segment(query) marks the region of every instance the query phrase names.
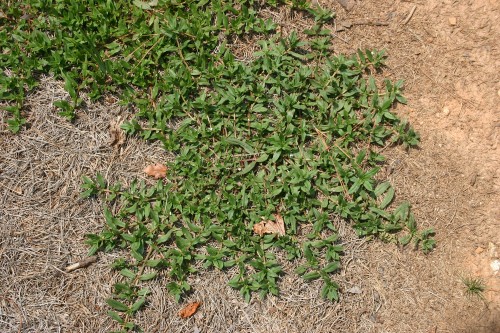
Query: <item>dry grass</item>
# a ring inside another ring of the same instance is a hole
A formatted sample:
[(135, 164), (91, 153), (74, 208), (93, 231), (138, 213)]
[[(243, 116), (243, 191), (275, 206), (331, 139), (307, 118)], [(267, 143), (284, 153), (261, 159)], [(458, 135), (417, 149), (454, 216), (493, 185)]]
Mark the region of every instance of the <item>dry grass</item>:
[(121, 111), (117, 104), (103, 105), (90, 105), (80, 112), (78, 121), (73, 125), (58, 116), (51, 103), (66, 96), (61, 84), (45, 77), (39, 90), (29, 97), (27, 104), (30, 128), (17, 135), (4, 134), (0, 139), (2, 150), (0, 162), (0, 254), (1, 258), (0, 281), (2, 299), (0, 331), (5, 332), (16, 331), (18, 323), (22, 321), (27, 331), (52, 331), (59, 327), (72, 331), (79, 327), (88, 332), (104, 330), (109, 323), (102, 308), (114, 277), (110, 275), (108, 266), (115, 254), (101, 256), (98, 263), (90, 268), (67, 274), (62, 271), (68, 263), (75, 262), (86, 256), (88, 250), (84, 243), (85, 234), (99, 231), (102, 223), (102, 207), (100, 201), (79, 199), (81, 176), (101, 172), (112, 181), (120, 181), (126, 184), (136, 177), (142, 177), (140, 170), (149, 162), (165, 160), (166, 155), (159, 145), (152, 145), (136, 140), (130, 140), (119, 150), (109, 146), (109, 123), (120, 113), (127, 117), (127, 111)]

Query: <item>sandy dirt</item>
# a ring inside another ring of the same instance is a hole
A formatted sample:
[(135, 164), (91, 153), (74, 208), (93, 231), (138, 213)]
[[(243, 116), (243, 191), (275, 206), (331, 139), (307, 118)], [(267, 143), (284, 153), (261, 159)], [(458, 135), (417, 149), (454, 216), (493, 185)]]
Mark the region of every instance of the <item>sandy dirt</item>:
[[(491, 263), (500, 258), (500, 156), (498, 148), (500, 132), (500, 2), (496, 0), (454, 1), (387, 1), (375, 0), (351, 1), (352, 9), (347, 12), (334, 0), (316, 3), (336, 10), (334, 53), (352, 53), (358, 48), (386, 48), (389, 64), (382, 74), (390, 78), (405, 80), (408, 105), (397, 107), (396, 111), (411, 122), (423, 139), (419, 149), (407, 151), (397, 148), (387, 152), (390, 169), (384, 176), (393, 182), (399, 200), (409, 200), (420, 225), (436, 229), (437, 247), (430, 255), (378, 241), (359, 240), (342, 221), (335, 221), (347, 250), (337, 280), (344, 291), (340, 303), (331, 303), (318, 298), (320, 284), (305, 283), (293, 274), (285, 275), (281, 283), (282, 296), (246, 302), (226, 284), (232, 273), (209, 272), (191, 278), (195, 291), (180, 305), (163, 289), (167, 280), (161, 277), (150, 284), (152, 295), (146, 309), (139, 314), (139, 322), (146, 332), (349, 332), (500, 333), (500, 274), (492, 269)], [(30, 127), (17, 135), (7, 133), (2, 113), (0, 127), (0, 332), (107, 332), (117, 327), (107, 315), (106, 299), (118, 277), (108, 266), (120, 253), (99, 254), (97, 262), (89, 267), (69, 273), (64, 272), (65, 266), (86, 257), (85, 234), (98, 232), (103, 224), (102, 201), (79, 199), (81, 176), (102, 172), (108, 180), (128, 184), (135, 178), (143, 178), (142, 170), (146, 165), (170, 158), (159, 146), (131, 138), (120, 148), (110, 147), (109, 122), (131, 117), (133, 113), (121, 107), (110, 97), (79, 112), (77, 121), (72, 125), (57, 115), (51, 103), (65, 96), (62, 83), (44, 77), (40, 88), (29, 96), (26, 109)], [(262, 13), (280, 22), (282, 33), (311, 24), (302, 15), (281, 11)], [(479, 277), (488, 285), (483, 299), (465, 296), (464, 277)], [(186, 320), (178, 318), (177, 311), (194, 299), (204, 302), (197, 314)], [(255, 46), (245, 40), (234, 40), (243, 59)]]

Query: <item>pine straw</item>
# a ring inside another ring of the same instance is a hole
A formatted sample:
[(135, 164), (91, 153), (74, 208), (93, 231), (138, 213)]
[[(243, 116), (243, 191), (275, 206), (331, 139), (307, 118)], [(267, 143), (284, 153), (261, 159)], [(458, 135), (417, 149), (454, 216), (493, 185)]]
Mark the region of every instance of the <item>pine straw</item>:
[(97, 200), (83, 200), (79, 198), (81, 179), (82, 175), (93, 176), (100, 171), (109, 181), (120, 181), (125, 184), (137, 177), (142, 178), (141, 170), (149, 163), (163, 161), (168, 157), (163, 149), (158, 145), (131, 139), (119, 150), (109, 146), (109, 123), (120, 114), (125, 117), (131, 115), (116, 104), (90, 104), (80, 112), (74, 125), (58, 116), (51, 103), (67, 96), (62, 83), (44, 77), (38, 91), (28, 97), (27, 103), (29, 128), (16, 135), (5, 134), (0, 137), (2, 150), (0, 162), (0, 221), (1, 257), (0, 278), (3, 300), (1, 304), (0, 331), (5, 332), (16, 331), (21, 320), (26, 332), (39, 330), (45, 332), (62, 328), (92, 332), (104, 331), (111, 324), (104, 314), (104, 302), (115, 276), (110, 274), (109, 264), (117, 254), (108, 254), (100, 257), (98, 263), (86, 269), (67, 274), (62, 271), (69, 264), (83, 259), (88, 251), (84, 243), (85, 234), (100, 231), (102, 227), (102, 203)]

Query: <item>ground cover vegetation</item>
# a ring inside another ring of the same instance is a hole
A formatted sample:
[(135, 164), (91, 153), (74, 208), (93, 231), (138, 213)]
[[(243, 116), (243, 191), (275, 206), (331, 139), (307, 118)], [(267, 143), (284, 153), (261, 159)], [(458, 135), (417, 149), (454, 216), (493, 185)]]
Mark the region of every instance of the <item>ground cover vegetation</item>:
[[(143, 287), (143, 281), (157, 279), (159, 273), (169, 279), (165, 287), (178, 301), (192, 289), (186, 279), (201, 269), (232, 269), (236, 272), (229, 282), (248, 302), (254, 293), (279, 295), (278, 281), (284, 273), (279, 260), (295, 261), (297, 273), (307, 280), (322, 279), (321, 296), (333, 301), (341, 296), (333, 275), (340, 268), (343, 249), (331, 217), (339, 216), (352, 226), (360, 236), (375, 237), (405, 245), (411, 243), (427, 252), (434, 248), (433, 229), (419, 230), (408, 203), (393, 204), (395, 192), (390, 183), (377, 176), (384, 161), (383, 150), (390, 145), (401, 144), (410, 147), (418, 144), (418, 135), (391, 111), (396, 102), (405, 103), (401, 81), (381, 80), (377, 75), (384, 66), (385, 52), (364, 50), (350, 56), (332, 55), (332, 36), (324, 25), (334, 18), (334, 13), (310, 6), (304, 1), (104, 1), (26, 0), (0, 3), (0, 68), (0, 97), (11, 117), (8, 121), (11, 132), (17, 132), (27, 125), (23, 102), (27, 93), (36, 87), (40, 74), (49, 73), (64, 81), (69, 98), (54, 103), (61, 115), (73, 121), (84, 104), (82, 94), (96, 101), (110, 93), (118, 95), (123, 104), (138, 110), (135, 118), (121, 126), (127, 133), (160, 142), (177, 157), (166, 165), (168, 174), (151, 187), (138, 180), (126, 188), (119, 184), (110, 184), (99, 174), (83, 178), (83, 197), (101, 196), (105, 200), (104, 214), (106, 225), (101, 233), (87, 236), (91, 254), (100, 250), (127, 249), (130, 255), (114, 262), (113, 268), (119, 270), (123, 278), (107, 302), (112, 309), (109, 313), (125, 331), (137, 328), (132, 317), (147, 301), (148, 289)], [(276, 23), (259, 15), (260, 9), (287, 6), (311, 16), (316, 23), (303, 33), (309, 37), (300, 40), (296, 31), (284, 36), (277, 32)], [(254, 35), (260, 48), (251, 60), (238, 61), (231, 48), (231, 40), (235, 35)], [(254, 227), (264, 221), (283, 224), (284, 233), (257, 233)]]

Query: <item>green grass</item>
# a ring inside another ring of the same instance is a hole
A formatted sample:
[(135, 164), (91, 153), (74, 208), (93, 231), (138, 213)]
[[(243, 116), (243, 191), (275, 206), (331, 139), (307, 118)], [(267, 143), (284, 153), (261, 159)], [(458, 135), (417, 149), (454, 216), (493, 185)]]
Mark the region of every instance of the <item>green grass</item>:
[(476, 277), (464, 277), (463, 276), (462, 281), (465, 287), (465, 295), (470, 298), (475, 297), (479, 298), (484, 300), (484, 291), (486, 290), (486, 286), (483, 279)]
[[(168, 164), (168, 178), (150, 187), (139, 181), (124, 189), (120, 184), (110, 184), (100, 175), (84, 178), (83, 197), (102, 196), (107, 202), (104, 212), (106, 224), (101, 233), (87, 236), (91, 254), (99, 250), (128, 249), (131, 255), (115, 262), (113, 268), (120, 271), (124, 280), (114, 286), (114, 295), (107, 301), (112, 310), (108, 313), (126, 330), (137, 329), (132, 317), (147, 301), (148, 290), (140, 283), (154, 279), (161, 269), (169, 278), (167, 289), (177, 301), (191, 289), (186, 277), (197, 272), (197, 261), (206, 269), (238, 268), (230, 283), (248, 302), (254, 293), (279, 295), (278, 283), (283, 273), (278, 256), (297, 263), (296, 273), (308, 280), (323, 280), (321, 296), (333, 301), (339, 299), (339, 287), (333, 278), (341, 263), (343, 249), (332, 221), (332, 216), (340, 216), (362, 236), (374, 236), (404, 245), (412, 242), (426, 253), (433, 248), (432, 229), (419, 231), (408, 202), (392, 205), (395, 192), (389, 183), (375, 180), (384, 159), (380, 152), (389, 145), (403, 144), (408, 147), (418, 145), (418, 134), (392, 112), (393, 104), (406, 102), (402, 94), (403, 81), (380, 80), (377, 75), (384, 67), (385, 52), (364, 50), (350, 56), (332, 56), (330, 32), (323, 25), (335, 16), (327, 11), (309, 9), (305, 1), (266, 1), (265, 7), (290, 6), (314, 18), (315, 25), (305, 31), (308, 40), (300, 40), (295, 32), (286, 37), (275, 34), (276, 23), (259, 18), (260, 5), (255, 1), (80, 1), (76, 2), (24, 0), (0, 5), (3, 16), (0, 20), (0, 66), (11, 74), (0, 77), (0, 99), (9, 102), (10, 128), (14, 133), (29, 125), (24, 118), (23, 104), (27, 91), (35, 88), (40, 73), (50, 73), (64, 81), (70, 98), (54, 103), (70, 121), (78, 116), (82, 91), (97, 101), (107, 92), (119, 95), (123, 104), (134, 105), (138, 110), (136, 118), (122, 127), (128, 134), (162, 142), (166, 150), (175, 153), (176, 159)], [(249, 63), (236, 61), (229, 43), (234, 35), (251, 34), (257, 38), (260, 49)], [(287, 235), (255, 235), (251, 227), (264, 219), (274, 219), (275, 214), (283, 215)]]

